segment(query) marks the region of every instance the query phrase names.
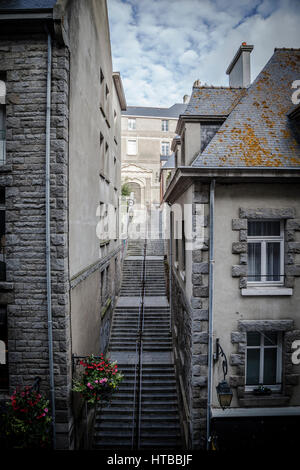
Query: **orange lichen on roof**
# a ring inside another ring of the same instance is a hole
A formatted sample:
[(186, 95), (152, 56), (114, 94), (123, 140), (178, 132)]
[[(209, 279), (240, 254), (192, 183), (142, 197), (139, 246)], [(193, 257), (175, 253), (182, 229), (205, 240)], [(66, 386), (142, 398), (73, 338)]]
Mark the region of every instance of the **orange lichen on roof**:
[(231, 131), (232, 135), (237, 138), (238, 142), (235, 143), (239, 146), (239, 151), (246, 166), (263, 166), (268, 165), (272, 166), (273, 162), (277, 167), (277, 162), (272, 158), (272, 154), (267, 147), (267, 142), (266, 138), (258, 138), (255, 133), (253, 129), (249, 124), (245, 124), (243, 130), (234, 128)]

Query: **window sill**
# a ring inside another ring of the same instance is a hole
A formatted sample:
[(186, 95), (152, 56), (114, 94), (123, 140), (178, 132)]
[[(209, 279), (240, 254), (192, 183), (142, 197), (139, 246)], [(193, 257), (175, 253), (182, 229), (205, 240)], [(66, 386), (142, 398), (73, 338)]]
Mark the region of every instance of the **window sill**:
[(244, 296), (292, 296), (293, 294), (293, 289), (291, 288), (277, 287), (247, 287), (249, 288), (241, 289), (241, 295)]
[(276, 395), (275, 393), (268, 396), (256, 396), (245, 394), (244, 398), (239, 398), (239, 404), (243, 407), (247, 408), (248, 407), (269, 407), (276, 406), (274, 407), (288, 405), (290, 400), (290, 397), (277, 394)]

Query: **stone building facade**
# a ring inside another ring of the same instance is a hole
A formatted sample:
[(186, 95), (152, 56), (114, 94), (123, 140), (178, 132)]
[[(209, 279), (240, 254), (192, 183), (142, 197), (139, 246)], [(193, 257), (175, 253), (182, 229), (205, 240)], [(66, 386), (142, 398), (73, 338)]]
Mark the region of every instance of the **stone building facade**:
[[(99, 239), (96, 232), (99, 219), (109, 204), (114, 207), (117, 224), (120, 191), (121, 143), (121, 110), (127, 108), (120, 75), (112, 72), (112, 67), (106, 2), (49, 1), (35, 9), (30, 2), (2, 2), (0, 8), (0, 51), (1, 109), (3, 132), (2, 156), (0, 168), (1, 209), (5, 211), (5, 225), (1, 239), (2, 261), (0, 292), (1, 396), (3, 400), (18, 385), (32, 385), (35, 376), (41, 377), (41, 389), (49, 393), (49, 368), (48, 313), (51, 300), (57, 447), (67, 449), (75, 447), (73, 398), (71, 393), (73, 368), (72, 355), (96, 354), (105, 350), (110, 327), (111, 314), (120, 283), (122, 256), (122, 246), (118, 239)], [(47, 83), (51, 98), (49, 143), (50, 167), (50, 234), (51, 294), (47, 293), (46, 246), (46, 175)]]
[[(182, 419), (188, 448), (204, 448), (213, 446), (231, 450), (263, 445), (271, 435), (274, 444), (286, 439), (294, 440), (293, 433), (299, 423), (300, 409), (299, 364), (292, 361), (292, 355), (300, 335), (299, 311), (300, 289), (299, 254), (300, 180), (299, 107), (291, 102), (292, 84), (299, 74), (299, 49), (275, 49), (274, 54), (254, 82), (250, 85), (250, 53), (253, 47), (242, 44), (227, 71), (234, 76), (234, 87), (204, 87), (195, 82), (188, 107), (179, 119), (176, 132), (180, 138), (174, 139), (175, 165), (163, 199), (171, 205), (170, 226), (172, 242), (167, 251), (172, 274), (172, 310), (175, 359), (183, 412)], [(216, 387), (224, 378), (222, 366), (226, 369), (225, 379), (232, 393), (232, 402), (228, 409), (221, 408)], [(224, 362), (218, 343), (228, 362)], [(247, 61), (247, 67), (240, 67), (242, 61)]]
[(128, 183), (134, 194), (136, 202), (141, 204), (149, 208), (153, 205), (158, 208), (161, 201), (160, 186), (160, 171), (162, 164), (166, 162), (171, 153), (171, 146), (172, 140), (175, 136), (175, 131), (179, 115), (183, 113), (186, 107), (186, 103), (179, 103), (167, 108), (128, 106), (126, 111), (122, 112), (122, 184)]

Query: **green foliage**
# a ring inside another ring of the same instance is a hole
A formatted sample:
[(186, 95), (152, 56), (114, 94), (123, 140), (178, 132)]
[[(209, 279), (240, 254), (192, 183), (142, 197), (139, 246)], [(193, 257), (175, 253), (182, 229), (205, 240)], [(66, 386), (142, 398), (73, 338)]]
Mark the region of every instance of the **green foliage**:
[(124, 183), (122, 186), (121, 191), (121, 195), (124, 196), (130, 196), (131, 191), (130, 187), (128, 183)]
[(17, 388), (6, 405), (6, 410), (2, 413), (1, 420), (1, 438), (6, 448), (39, 448), (41, 447), (48, 448), (51, 442), (50, 433), (51, 418), (49, 415), (49, 401), (41, 394), (37, 392), (30, 387), (23, 389)]
[(123, 375), (118, 370), (116, 362), (110, 362), (108, 359), (104, 358), (102, 354), (100, 359), (95, 358), (94, 355), (89, 356), (86, 360), (80, 362), (84, 369), (80, 377), (73, 380), (73, 391), (79, 392), (86, 401), (91, 404), (95, 404), (99, 402), (99, 404), (104, 405), (108, 404), (123, 378)]

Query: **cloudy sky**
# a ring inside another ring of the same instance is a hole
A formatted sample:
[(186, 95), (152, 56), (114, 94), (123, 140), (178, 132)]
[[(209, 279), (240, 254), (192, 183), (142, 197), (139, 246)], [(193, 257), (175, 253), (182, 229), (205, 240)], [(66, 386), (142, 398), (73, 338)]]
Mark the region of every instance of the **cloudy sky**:
[(255, 46), (251, 55), (253, 80), (273, 53), (274, 47), (300, 47), (300, 0), (107, 0), (108, 4), (113, 61), (113, 69), (121, 72), (128, 105), (169, 106), (176, 102), (182, 102), (183, 94), (190, 94), (193, 82), (199, 78), (202, 84), (228, 86), (228, 77), (225, 72), (239, 45), (244, 41)]

